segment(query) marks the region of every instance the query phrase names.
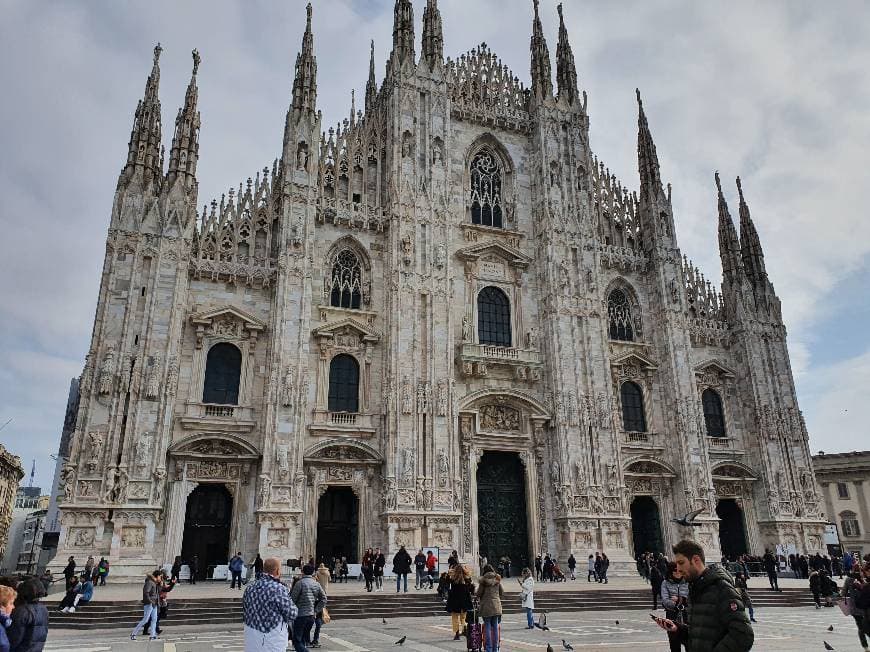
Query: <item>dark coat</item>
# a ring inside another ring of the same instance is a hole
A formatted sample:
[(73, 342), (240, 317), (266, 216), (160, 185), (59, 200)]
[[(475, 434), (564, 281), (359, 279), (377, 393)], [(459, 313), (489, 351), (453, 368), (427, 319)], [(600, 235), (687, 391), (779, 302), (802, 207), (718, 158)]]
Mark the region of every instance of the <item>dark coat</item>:
[(446, 606), (446, 610), (450, 613), (463, 613), (473, 608), (471, 598), (473, 589), (473, 585), (467, 582), (456, 583), (451, 581), (448, 585), (448, 590)]
[(687, 651), (692, 652), (745, 652), (751, 649), (754, 641), (754, 633), (747, 617), (741, 596), (734, 586), (732, 578), (725, 569), (717, 566), (708, 568), (696, 579), (690, 583), (689, 598), (688, 628), (682, 630), (687, 640)]
[(396, 574), (406, 574), (410, 573), (412, 559), (405, 549), (400, 549), (393, 558), (393, 572)]
[(14, 610), (12, 616), (12, 623), (7, 632), (11, 648), (16, 652), (42, 652), (47, 638), (48, 628), (48, 613), (46, 607), (38, 602), (20, 604)]

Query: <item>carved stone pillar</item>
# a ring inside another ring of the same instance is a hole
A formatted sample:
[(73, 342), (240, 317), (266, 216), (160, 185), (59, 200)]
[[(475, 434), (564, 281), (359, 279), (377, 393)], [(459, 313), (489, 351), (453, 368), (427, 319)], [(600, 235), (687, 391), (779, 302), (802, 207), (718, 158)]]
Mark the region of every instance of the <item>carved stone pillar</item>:
[(328, 351), (325, 342), (321, 342), (320, 355), (318, 362), (317, 372), (316, 405), (318, 410), (327, 410), (328, 404), (327, 400), (328, 396), (329, 370)]

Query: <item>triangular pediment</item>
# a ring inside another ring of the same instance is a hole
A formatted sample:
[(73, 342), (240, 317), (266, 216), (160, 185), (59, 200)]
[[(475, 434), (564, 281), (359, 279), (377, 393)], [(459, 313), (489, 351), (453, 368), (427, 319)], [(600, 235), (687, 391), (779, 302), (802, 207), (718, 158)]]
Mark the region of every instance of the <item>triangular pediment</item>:
[(344, 462), (358, 464), (380, 464), (383, 460), (382, 456), (373, 448), (363, 442), (348, 438), (339, 438), (325, 441), (311, 447), (304, 452), (304, 459), (308, 462)]
[(650, 359), (638, 353), (632, 351), (618, 357), (613, 360), (611, 364), (614, 366), (634, 366), (645, 371), (651, 371), (657, 369), (657, 365)]
[(380, 341), (380, 335), (376, 332), (352, 318), (348, 317), (343, 319), (334, 321), (317, 328), (312, 331), (314, 336), (320, 338), (326, 337), (327, 338), (338, 339), (339, 336), (345, 336), (349, 335), (357, 337), (362, 341), (374, 343)]
[(706, 361), (694, 367), (695, 374), (713, 374), (722, 376), (726, 378), (733, 378), (737, 375), (733, 370), (723, 364), (718, 360), (714, 358)]
[(531, 263), (531, 258), (514, 248), (497, 241), (490, 241), (469, 246), (461, 249), (456, 252), (456, 256), (462, 260), (469, 261), (475, 261), (488, 256), (494, 256), (504, 261), (508, 264), (514, 267), (525, 268)]
[(191, 322), (197, 324), (208, 325), (219, 319), (224, 319), (228, 318), (235, 319), (243, 323), (245, 328), (250, 331), (263, 331), (266, 327), (265, 323), (255, 317), (236, 307), (231, 305), (224, 306), (191, 315)]

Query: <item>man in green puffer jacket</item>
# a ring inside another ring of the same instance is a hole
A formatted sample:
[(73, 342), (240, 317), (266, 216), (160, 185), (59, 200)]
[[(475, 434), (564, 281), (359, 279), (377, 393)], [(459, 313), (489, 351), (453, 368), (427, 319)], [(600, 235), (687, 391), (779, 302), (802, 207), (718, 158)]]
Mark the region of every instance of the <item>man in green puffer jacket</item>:
[(672, 548), (678, 573), (689, 581), (689, 602), (688, 625), (679, 625), (668, 619), (656, 619), (657, 624), (668, 631), (679, 632), (689, 652), (745, 652), (751, 649), (754, 641), (754, 634), (745, 612), (739, 592), (735, 589), (732, 577), (725, 569), (717, 566), (706, 567), (703, 548), (694, 541), (682, 540)]

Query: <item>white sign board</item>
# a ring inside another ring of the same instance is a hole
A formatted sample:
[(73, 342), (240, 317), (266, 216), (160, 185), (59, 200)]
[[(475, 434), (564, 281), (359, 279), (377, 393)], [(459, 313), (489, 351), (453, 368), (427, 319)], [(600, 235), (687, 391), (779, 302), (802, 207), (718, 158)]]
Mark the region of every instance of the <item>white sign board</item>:
[(833, 523), (825, 523), (824, 542), (825, 545), (839, 545), (840, 543), (838, 532), (837, 525)]

